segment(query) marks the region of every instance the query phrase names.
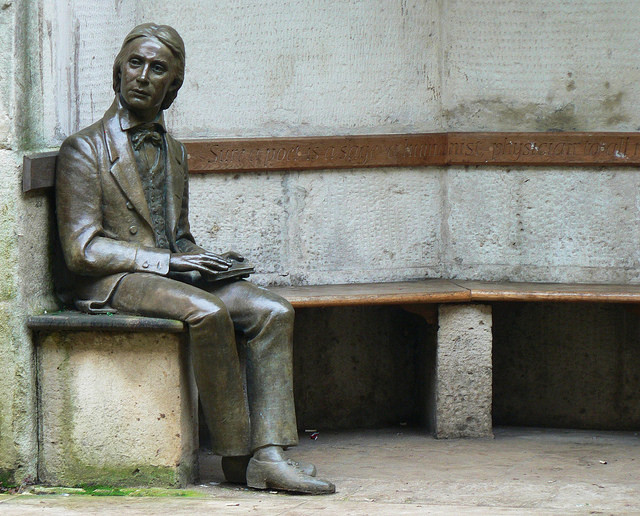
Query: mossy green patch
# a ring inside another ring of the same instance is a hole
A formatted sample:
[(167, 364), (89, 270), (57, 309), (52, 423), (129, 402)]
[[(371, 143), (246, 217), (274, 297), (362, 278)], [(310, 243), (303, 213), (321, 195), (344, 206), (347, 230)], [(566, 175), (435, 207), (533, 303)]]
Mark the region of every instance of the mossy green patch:
[(9, 200), (0, 206), (0, 262), (3, 266), (0, 270), (0, 300), (10, 300), (16, 298), (16, 286), (15, 279), (17, 263), (16, 241), (15, 234), (15, 214), (16, 208), (14, 200)]
[(0, 493), (4, 492), (3, 491), (17, 487), (15, 480), (15, 472), (12, 470), (4, 468), (0, 468)]
[(93, 496), (120, 496), (143, 497), (203, 497), (202, 493), (194, 490), (184, 489), (156, 488), (129, 488), (113, 486), (95, 485), (84, 485), (86, 486), (72, 488), (66, 487), (49, 487), (37, 486), (31, 489), (31, 493), (39, 495), (70, 495)]
[(153, 487), (184, 486), (187, 482), (184, 472), (180, 468), (153, 466), (112, 467), (85, 465), (77, 462), (73, 464), (67, 462), (65, 469), (57, 473), (54, 481), (69, 486), (90, 489), (92, 485), (96, 489), (102, 489), (104, 485), (116, 488), (136, 488), (140, 487), (149, 488)]
[(203, 495), (195, 490), (181, 489), (159, 488), (116, 488), (110, 487), (92, 488), (87, 488), (85, 489), (87, 493), (93, 496), (124, 496), (147, 497), (198, 497)]

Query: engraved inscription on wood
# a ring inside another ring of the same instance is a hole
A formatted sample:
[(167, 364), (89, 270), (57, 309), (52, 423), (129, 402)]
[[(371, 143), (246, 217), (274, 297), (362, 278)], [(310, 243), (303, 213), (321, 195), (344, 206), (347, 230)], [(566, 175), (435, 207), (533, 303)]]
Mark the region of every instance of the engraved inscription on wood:
[[(501, 132), (455, 133), (440, 133), (317, 137), (195, 140), (185, 141), (191, 173), (242, 172), (269, 170), (300, 170), (319, 169), (464, 165), (489, 165), (512, 166), (540, 165), (575, 166), (640, 166), (640, 133), (622, 132), (545, 132), (511, 133)], [(23, 192), (52, 187), (55, 180), (55, 164), (57, 155), (55, 151), (24, 156)]]
[(565, 133), (497, 133), (449, 133), (447, 151), (448, 164), (470, 164), (529, 165), (544, 164), (567, 165), (640, 165), (640, 133), (583, 133), (579, 132)]
[(189, 168), (191, 172), (240, 171), (351, 168), (395, 166), (420, 166), (445, 164), (447, 147), (445, 132), (428, 134), (319, 137), (236, 139), (185, 142), (189, 156)]
[(399, 167), (453, 165), (640, 165), (640, 133), (497, 133), (434, 133), (407, 135), (381, 135), (324, 137), (197, 140), (186, 142), (189, 158), (190, 171), (196, 173), (240, 171), (352, 168), (395, 166)]

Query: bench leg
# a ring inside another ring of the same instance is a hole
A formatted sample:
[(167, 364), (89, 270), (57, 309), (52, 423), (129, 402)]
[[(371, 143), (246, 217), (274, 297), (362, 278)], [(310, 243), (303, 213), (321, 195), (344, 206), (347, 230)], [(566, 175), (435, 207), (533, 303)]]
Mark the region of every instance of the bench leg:
[(490, 306), (475, 304), (448, 304), (439, 306), (439, 327), (437, 337), (435, 412), (435, 434), (437, 438), (492, 437), (492, 315)]

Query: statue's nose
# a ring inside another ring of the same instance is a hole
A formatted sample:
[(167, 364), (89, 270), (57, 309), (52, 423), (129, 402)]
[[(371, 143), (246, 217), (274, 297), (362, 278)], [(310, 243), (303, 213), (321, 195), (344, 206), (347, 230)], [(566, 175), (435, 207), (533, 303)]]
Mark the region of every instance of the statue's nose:
[(149, 69), (147, 65), (146, 65), (141, 68), (139, 75), (138, 74), (137, 80), (141, 82), (147, 82), (148, 80), (148, 75)]

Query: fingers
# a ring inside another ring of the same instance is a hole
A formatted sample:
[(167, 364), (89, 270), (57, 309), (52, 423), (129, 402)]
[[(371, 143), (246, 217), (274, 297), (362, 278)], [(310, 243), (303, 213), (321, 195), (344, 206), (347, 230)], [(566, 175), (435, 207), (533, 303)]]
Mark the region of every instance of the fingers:
[(200, 264), (193, 264), (191, 269), (200, 272), (201, 274), (208, 275), (214, 274), (217, 272), (225, 272), (229, 267), (220, 265), (210, 266), (204, 266)]
[(205, 253), (189, 254), (172, 254), (170, 266), (173, 270), (180, 271), (185, 271), (194, 270), (205, 274), (228, 270), (233, 265), (232, 261), (214, 253), (206, 252)]
[(232, 261), (224, 258), (225, 257), (209, 252), (199, 255), (195, 255), (200, 259), (202, 259), (202, 262), (214, 265), (218, 265), (223, 266), (225, 270), (232, 266)]
[(197, 260), (192, 260), (191, 262), (194, 267), (201, 271), (203, 269), (206, 271), (225, 271), (229, 269), (231, 265), (227, 262), (222, 261), (213, 259), (199, 259)]

